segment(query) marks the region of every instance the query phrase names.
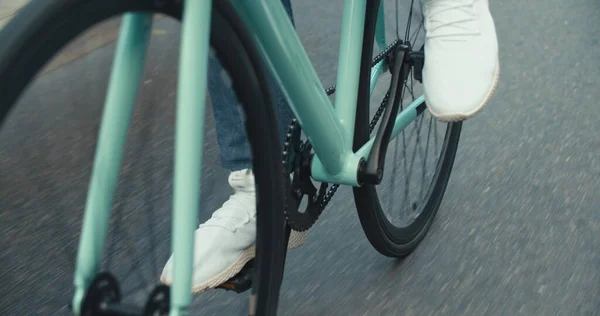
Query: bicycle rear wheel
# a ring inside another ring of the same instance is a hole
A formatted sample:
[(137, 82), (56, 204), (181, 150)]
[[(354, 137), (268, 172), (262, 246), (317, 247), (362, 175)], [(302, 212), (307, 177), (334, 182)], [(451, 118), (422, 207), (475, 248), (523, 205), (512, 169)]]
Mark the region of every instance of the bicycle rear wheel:
[[(211, 45), (223, 68), (227, 73), (237, 97), (244, 110), (247, 135), (253, 155), (253, 167), (257, 189), (257, 250), (250, 315), (273, 315), (276, 311), (283, 272), (285, 229), (283, 212), (286, 180), (281, 169), (272, 167), (281, 164), (282, 159), (276, 121), (266, 77), (251, 37), (245, 30), (232, 7), (224, 1), (215, 1), (212, 17)], [(0, 124), (4, 123), (23, 92), (52, 57), (76, 37), (93, 26), (114, 16), (130, 12), (149, 12), (162, 14), (179, 19), (182, 13), (182, 1), (110, 0), (87, 0), (81, 1), (57, 0), (35, 2), (22, 9), (0, 34)], [(133, 262), (126, 263), (134, 270), (140, 264), (137, 258), (132, 258)], [(10, 207), (10, 200), (5, 199), (3, 205)], [(56, 309), (47, 312), (56, 314)]]
[[(427, 111), (421, 111), (418, 117), (393, 140), (389, 144), (386, 160), (383, 181), (378, 185), (365, 185), (354, 189), (355, 202), (362, 227), (369, 241), (380, 254), (392, 257), (402, 257), (411, 253), (426, 235), (439, 208), (448, 182), (457, 149), (462, 123), (445, 123), (436, 121)], [(382, 110), (387, 106), (391, 106), (383, 96), (390, 88), (389, 72), (380, 76), (372, 92), (370, 91), (371, 79), (371, 58), (378, 53), (374, 47), (376, 43), (381, 50), (396, 40), (405, 45), (409, 45), (412, 51), (422, 50), (424, 42), (424, 31), (418, 0), (402, 1), (397, 0), (385, 1), (374, 0), (368, 2), (368, 6), (363, 43), (362, 64), (354, 140), (354, 150), (358, 149), (373, 136), (380, 123), (378, 119)], [(410, 72), (403, 83), (404, 89), (399, 108), (399, 114), (410, 104), (424, 106), (417, 80), (418, 76), (415, 67), (411, 67)], [(376, 32), (376, 28), (385, 27), (385, 40)], [(378, 22), (378, 10), (384, 5), (381, 16)], [(404, 190), (394, 188), (398, 184), (403, 185)], [(419, 163), (415, 165), (416, 158), (421, 158)], [(418, 191), (414, 194), (410, 194), (411, 189)], [(391, 188), (391, 192), (385, 193), (387, 188)], [(399, 29), (404, 24), (406, 29)], [(393, 67), (387, 67), (391, 72)], [(390, 199), (386, 204), (385, 198)], [(396, 215), (401, 215), (399, 220)]]

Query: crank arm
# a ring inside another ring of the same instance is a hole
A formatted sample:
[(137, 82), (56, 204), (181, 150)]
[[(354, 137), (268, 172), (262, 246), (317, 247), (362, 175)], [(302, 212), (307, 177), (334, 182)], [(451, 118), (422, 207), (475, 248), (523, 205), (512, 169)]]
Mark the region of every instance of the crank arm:
[(392, 70), (392, 81), (389, 93), (389, 102), (391, 102), (391, 106), (387, 106), (384, 113), (370, 152), (368, 158), (365, 163), (361, 164), (359, 172), (359, 183), (378, 184), (382, 181), (386, 154), (398, 111), (400, 103), (403, 97), (403, 90), (404, 83), (409, 73), (409, 65), (406, 63), (407, 53), (405, 49), (399, 49), (394, 54), (394, 62)]

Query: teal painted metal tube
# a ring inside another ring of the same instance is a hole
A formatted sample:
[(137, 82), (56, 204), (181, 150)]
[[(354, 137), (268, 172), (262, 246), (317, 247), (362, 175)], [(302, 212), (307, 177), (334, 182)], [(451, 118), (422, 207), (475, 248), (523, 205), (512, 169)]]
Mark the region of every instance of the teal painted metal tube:
[(358, 186), (358, 168), (361, 157), (355, 154), (348, 155), (343, 163), (341, 171), (337, 174), (330, 174), (325, 168), (322, 161), (319, 156), (315, 155), (312, 160), (311, 167), (311, 177), (315, 180), (330, 183), (334, 183), (354, 186)]
[(365, 20), (366, 4), (366, 0), (345, 0), (344, 4), (341, 35), (340, 42), (338, 66), (335, 100), (335, 108), (336, 112), (344, 131), (344, 142), (351, 145), (353, 141), (360, 72), (360, 68)]
[(232, 2), (248, 28), (256, 37), (263, 59), (281, 85), (288, 101), (313, 147), (323, 160), (323, 164), (329, 174), (337, 174), (341, 172), (348, 157), (352, 156), (351, 143), (346, 143), (342, 126), (319, 78), (280, 0), (236, 0)]
[(208, 0), (200, 1), (192, 0), (185, 1), (182, 25), (182, 34), (178, 86), (176, 117), (174, 176), (172, 243), (173, 255), (173, 283), (171, 289), (171, 302), (170, 316), (188, 315), (188, 309), (192, 299), (192, 279), (194, 252), (194, 232), (198, 224), (198, 215), (200, 200), (200, 188), (202, 161), (202, 148), (204, 136), (204, 122), (207, 79), (212, 1)]
[(118, 177), (123, 155), (127, 132), (134, 108), (137, 91), (141, 77), (150, 36), (152, 23), (152, 14), (133, 13), (125, 15), (120, 30), (120, 36), (118, 40), (99, 133), (91, 179), (90, 181), (77, 257), (74, 283), (75, 287), (75, 292), (72, 303), (74, 313), (79, 316), (82, 302), (87, 288), (97, 272), (104, 247), (112, 205), (113, 196), (118, 182)]
[[(376, 26), (376, 30), (375, 39), (380, 51), (382, 51), (387, 48), (385, 28), (385, 20), (384, 5), (384, 1), (381, 1), (379, 7)], [(379, 76), (389, 68), (385, 59), (374, 66), (371, 71), (370, 88), (371, 93), (372, 93), (379, 78)]]
[[(329, 174), (323, 165), (318, 155), (314, 156), (312, 166), (311, 175), (315, 180), (333, 183), (337, 183), (355, 186), (359, 185), (356, 176), (357, 172), (356, 165), (360, 160), (361, 157), (357, 155), (347, 157), (340, 173), (336, 175)], [(372, 93), (377, 83), (382, 72), (386, 70), (386, 66), (385, 61), (381, 61), (371, 69), (370, 92)]]
[(384, 1), (381, 1), (379, 6), (377, 19), (376, 30), (376, 36), (375, 38), (378, 45), (381, 51), (387, 47), (386, 39), (385, 26), (385, 16)]
[(380, 76), (382, 73), (386, 68), (385, 60), (382, 60), (373, 67), (372, 67), (371, 71), (370, 86), (370, 92), (372, 93), (378, 81)]
[[(418, 117), (417, 107), (424, 102), (424, 97), (420, 96), (408, 106), (401, 112), (397, 115), (392, 132), (391, 136), (390, 141), (394, 139), (400, 132), (414, 120)], [(369, 154), (375, 138), (371, 138), (368, 142), (363, 145), (356, 153), (359, 157), (367, 158)]]

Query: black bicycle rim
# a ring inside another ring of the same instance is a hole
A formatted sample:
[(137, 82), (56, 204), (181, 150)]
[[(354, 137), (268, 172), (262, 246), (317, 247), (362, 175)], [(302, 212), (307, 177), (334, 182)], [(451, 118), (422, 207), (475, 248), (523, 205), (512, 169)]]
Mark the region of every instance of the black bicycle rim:
[[(425, 198), (426, 203), (422, 207), (421, 211), (413, 223), (404, 227), (395, 226), (386, 216), (382, 208), (377, 191), (377, 186), (367, 184), (354, 189), (355, 201), (360, 220), (367, 237), (376, 250), (387, 256), (396, 257), (401, 257), (410, 253), (422, 239), (426, 233), (438, 209), (444, 194), (454, 160), (461, 128), (461, 123), (452, 123), (448, 126), (435, 174)], [(373, 51), (378, 8), (379, 10), (380, 0), (372, 0), (367, 3), (368, 8), (366, 17), (361, 66), (361, 72), (354, 141), (354, 150), (360, 148), (371, 136), (369, 131), (370, 117), (370, 80), (371, 58)], [(387, 165), (384, 173), (391, 172), (391, 167)]]

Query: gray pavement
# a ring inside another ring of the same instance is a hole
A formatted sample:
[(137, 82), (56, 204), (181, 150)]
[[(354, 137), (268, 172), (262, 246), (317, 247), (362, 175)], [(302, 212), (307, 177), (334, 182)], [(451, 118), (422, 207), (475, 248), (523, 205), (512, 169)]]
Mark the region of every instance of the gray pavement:
[(0, 28), (2, 28), (14, 15), (20, 8), (29, 2), (29, 0), (0, 0)]
[[(281, 298), (280, 315), (600, 315), (600, 114), (598, 110), (600, 58), (600, 7), (596, 1), (529, 0), (492, 1), (500, 43), (501, 82), (493, 102), (478, 117), (465, 123), (454, 171), (442, 206), (429, 235), (412, 255), (400, 262), (379, 255), (368, 243), (357, 219), (350, 189), (342, 189), (310, 234), (307, 246), (290, 253)], [(73, 261), (101, 109), (114, 46), (110, 40), (69, 59), (42, 75), (30, 88), (0, 133), (0, 315), (64, 315), (71, 292)], [(140, 272), (124, 280), (126, 292), (151, 286), (168, 255), (174, 118), (178, 36), (179, 25), (164, 18), (156, 22), (147, 67), (129, 137), (121, 183), (116, 201), (109, 250), (117, 256), (104, 264), (119, 275), (127, 275), (130, 268)], [(312, 0), (294, 2), (298, 30), (325, 85), (334, 84), (340, 19), (339, 3)], [(215, 209), (229, 193), (225, 181), (226, 171), (218, 167), (218, 150), (214, 138), (214, 122), (207, 120), (203, 184), (203, 210)], [(245, 315), (248, 296), (221, 292), (211, 292), (195, 297), (194, 312), (199, 315)]]

